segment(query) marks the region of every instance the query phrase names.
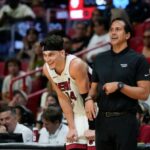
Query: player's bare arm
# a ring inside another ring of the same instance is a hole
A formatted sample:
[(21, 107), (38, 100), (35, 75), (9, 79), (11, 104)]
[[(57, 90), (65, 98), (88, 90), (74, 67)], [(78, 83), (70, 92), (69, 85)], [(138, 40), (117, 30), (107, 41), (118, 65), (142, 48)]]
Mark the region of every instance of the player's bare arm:
[(88, 93), (90, 85), (89, 84), (88, 72), (88, 68), (87, 64), (80, 59), (79, 58), (75, 58), (77, 59), (72, 60), (70, 67), (70, 73), (71, 77), (75, 80), (79, 90), (80, 94), (83, 94)]
[(97, 95), (97, 93), (98, 83), (94, 82), (92, 82), (90, 90), (89, 91), (87, 99), (86, 97), (85, 108), (88, 119), (92, 121), (95, 117), (96, 119), (96, 108), (94, 102)]
[(77, 135), (76, 128), (74, 122), (74, 117), (73, 110), (71, 104), (71, 102), (67, 96), (61, 92), (61, 91), (57, 86), (52, 80), (48, 73), (48, 72), (45, 65), (43, 67), (43, 72), (47, 77), (51, 83), (52, 85), (52, 87), (57, 94), (59, 101), (61, 107), (67, 120), (68, 124), (70, 130), (67, 139), (68, 137), (69, 142), (72, 142), (77, 140)]

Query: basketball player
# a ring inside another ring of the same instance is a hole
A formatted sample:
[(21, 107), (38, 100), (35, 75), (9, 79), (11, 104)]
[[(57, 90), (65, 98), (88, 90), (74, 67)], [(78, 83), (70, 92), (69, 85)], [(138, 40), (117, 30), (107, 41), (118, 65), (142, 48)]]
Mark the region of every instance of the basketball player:
[(82, 146), (87, 144), (87, 140), (84, 134), (84, 132), (88, 129), (89, 125), (88, 126), (88, 121), (84, 107), (84, 100), (87, 96), (87, 95), (89, 88), (88, 67), (83, 61), (75, 56), (71, 55), (66, 55), (65, 51), (63, 48), (63, 40), (61, 36), (52, 34), (54, 35), (49, 35), (41, 44), (43, 51), (43, 55), (45, 62), (44, 66), (43, 67), (43, 71), (51, 83), (58, 96), (59, 102), (66, 118), (68, 123), (69, 128), (69, 132), (67, 136), (68, 143), (69, 142), (76, 142), (84, 144)]

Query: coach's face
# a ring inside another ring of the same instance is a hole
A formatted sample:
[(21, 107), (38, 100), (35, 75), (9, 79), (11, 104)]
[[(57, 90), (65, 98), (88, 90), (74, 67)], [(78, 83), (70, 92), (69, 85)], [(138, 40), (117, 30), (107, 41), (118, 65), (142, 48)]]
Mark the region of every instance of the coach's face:
[(117, 21), (114, 21), (111, 25), (109, 32), (111, 40), (112, 47), (113, 46), (117, 46), (121, 45), (126, 42), (127, 42), (127, 41), (130, 37), (130, 33), (126, 33), (125, 28), (125, 24), (124, 22), (120, 20), (115, 20)]
[(60, 65), (61, 65), (61, 64), (65, 57), (65, 51), (63, 50), (59, 51), (43, 51), (43, 55), (44, 61), (48, 64), (51, 69), (54, 69)]

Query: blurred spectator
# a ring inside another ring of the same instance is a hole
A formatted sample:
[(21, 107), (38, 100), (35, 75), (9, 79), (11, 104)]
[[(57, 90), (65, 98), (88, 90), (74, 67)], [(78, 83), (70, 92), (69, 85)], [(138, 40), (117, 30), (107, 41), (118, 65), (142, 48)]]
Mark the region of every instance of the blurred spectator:
[(144, 45), (142, 51), (143, 54), (147, 59), (150, 65), (150, 28), (148, 29), (146, 29), (143, 36), (143, 41)]
[(147, 104), (143, 102), (141, 103), (139, 103), (139, 105), (137, 113), (137, 118), (139, 122), (140, 127), (139, 128), (138, 142), (146, 143), (150, 143), (150, 123), (149, 125), (150, 121), (150, 106)]
[(98, 19), (102, 17), (103, 17), (103, 13), (105, 13), (101, 10), (96, 8), (92, 13), (92, 18), (91, 19), (93, 23)]
[(55, 0), (55, 2), (53, 1), (47, 0), (43, 0), (44, 6), (46, 8), (61, 8), (61, 3), (64, 7), (65, 6), (69, 3), (68, 2), (67, 0), (59, 1), (61, 0)]
[(22, 124), (30, 128), (31, 130), (33, 126), (34, 126), (35, 122), (34, 116), (32, 112), (24, 106), (22, 105), (17, 105), (16, 107), (15, 105), (16, 113), (17, 121), (21, 124)]
[(12, 133), (22, 133), (23, 138), (23, 142), (25, 143), (32, 142), (32, 131), (30, 129), (23, 125), (18, 123), (17, 120), (16, 116), (16, 112), (14, 108), (11, 108), (7, 106), (0, 109), (0, 125), (1, 123), (0, 133), (7, 133), (5, 132)]
[(25, 59), (30, 60), (30, 59), (34, 53), (32, 50), (33, 49), (33, 45), (38, 41), (38, 32), (37, 30), (33, 28), (29, 28), (27, 31), (26, 35), (23, 40), (24, 48), (23, 46), (23, 50), (22, 48), (18, 54), (18, 58), (21, 59)]
[(8, 0), (8, 4), (5, 4), (0, 10), (0, 42), (0, 55), (1, 53), (4, 58), (2, 59), (5, 59), (5, 55), (6, 56), (10, 55), (10, 41), (12, 37), (11, 36), (11, 30), (12, 25), (20, 21), (31, 20), (35, 18), (35, 14), (33, 13), (32, 9), (27, 6), (28, 5), (22, 4), (21, 5), (20, 0)]
[(20, 89), (16, 90), (13, 92), (13, 97), (11, 101), (9, 102), (9, 106), (14, 107), (18, 105), (21, 105), (26, 106), (28, 101), (28, 97), (26, 93), (22, 90), (18, 90)]
[(80, 51), (87, 46), (88, 42), (89, 42), (89, 38), (87, 36), (87, 32), (88, 24), (85, 22), (77, 22), (75, 25), (74, 29), (75, 31), (74, 37), (72, 39), (72, 43), (73, 53)]
[(149, 29), (150, 29), (150, 18), (146, 19), (144, 22), (140, 23), (137, 23), (133, 25), (134, 37), (132, 37), (132, 39), (130, 41), (130, 47), (140, 53), (142, 53), (142, 50), (144, 45), (143, 41), (144, 43), (143, 36), (145, 31)]
[(35, 13), (37, 18), (43, 18), (45, 16), (45, 12), (46, 12), (43, 5), (44, 5), (44, 4), (42, 0), (32, 0), (31, 4), (32, 2), (32, 9), (34, 13)]
[[(2, 96), (3, 100), (9, 101), (10, 99), (10, 84), (13, 78), (23, 75), (25, 75), (25, 72), (21, 70), (21, 62), (15, 58), (11, 58), (6, 61), (5, 67), (8, 71), (8, 75), (6, 76), (5, 77), (3, 81), (2, 90)], [(12, 90), (15, 91), (13, 90), (17, 90), (19, 89), (24, 90), (28, 93), (30, 93), (30, 92), (32, 88), (32, 84), (31, 79), (30, 77), (26, 77), (25, 84), (26, 84), (25, 87), (27, 89), (23, 89), (23, 81), (22, 79), (18, 80), (15, 82), (14, 82)]]
[(20, 21), (30, 20), (35, 18), (35, 14), (33, 12), (31, 8), (24, 4), (22, 4), (21, 5), (20, 0), (8, 0), (8, 4), (5, 4), (0, 11), (0, 25), (5, 28), (9, 26), (6, 26), (6, 24), (8, 25), (12, 25), (10, 24), (13, 23)]
[(41, 95), (40, 107), (43, 108), (45, 108), (45, 102), (47, 97), (49, 93), (53, 93), (54, 92), (52, 88), (52, 86), (50, 82), (47, 83), (47, 88), (48, 90)]
[(32, 5), (32, 1), (33, 1), (35, 0), (30, 1), (32, 0), (20, 0), (20, 2), (27, 5), (31, 7)]
[(36, 42), (33, 46), (32, 50), (33, 52), (33, 54), (30, 61), (29, 67), (28, 71), (29, 69), (29, 71), (38, 69), (43, 66), (44, 63), (42, 51), (42, 46), (41, 48), (40, 42)]
[[(32, 0), (32, 7), (34, 5), (42, 4), (44, 0)], [(25, 0), (23, 1), (27, 1), (31, 2), (30, 0)]]
[(86, 60), (87, 61), (90, 63), (91, 63), (95, 56), (99, 53), (104, 52), (108, 50), (110, 50), (110, 46), (109, 41), (110, 43), (110, 38), (108, 32), (109, 24), (106, 18), (100, 18), (96, 20), (95, 21), (94, 26), (94, 30), (95, 32), (91, 38), (88, 44), (87, 48), (88, 52), (83, 56)]
[(41, 121), (43, 119), (41, 117), (44, 111), (45, 110), (49, 107), (47, 106), (54, 105), (58, 105), (59, 106), (57, 94), (56, 96), (56, 93), (52, 93), (50, 92), (48, 93), (47, 94), (47, 95), (45, 99), (41, 99), (41, 109), (37, 116), (37, 121)]
[(104, 18), (105, 17), (109, 20), (111, 20), (111, 14), (112, 16), (111, 12), (113, 8), (114, 10), (115, 6), (113, 4), (113, 0), (107, 0), (107, 1), (103, 14)]
[(58, 106), (49, 106), (43, 114), (42, 117), (42, 119), (44, 126), (41, 130), (40, 132), (39, 143), (55, 145), (64, 145), (66, 142), (66, 138), (68, 131), (68, 127), (64, 124), (62, 122), (63, 115), (62, 114), (61, 108)]
[(0, 101), (2, 98), (2, 88), (3, 78), (4, 77), (0, 76)]
[(111, 20), (112, 20), (116, 18), (122, 18), (126, 20), (126, 21), (130, 23), (129, 17), (127, 13), (124, 9), (118, 8), (114, 8), (112, 9), (111, 10)]
[[(97, 8), (93, 10), (91, 19), (89, 20), (89, 24), (87, 28), (87, 34), (86, 34), (90, 39), (93, 34), (94, 32), (94, 24), (95, 20), (99, 19), (99, 18), (103, 17), (103, 13), (104, 11)], [(107, 11), (107, 13), (108, 13), (108, 12)]]
[(47, 96), (45, 103), (45, 109), (49, 108), (48, 107), (48, 106), (53, 105), (59, 105), (58, 98), (56, 94), (57, 93), (49, 93)]
[(31, 53), (32, 53), (29, 64), (28, 71), (38, 70), (37, 71), (37, 72), (36, 73), (32, 75), (32, 86), (33, 84), (32, 92), (34, 92), (44, 88), (46, 88), (47, 82), (47, 78), (43, 75), (42, 70), (40, 71), (38, 71), (43, 66), (44, 62), (42, 51), (42, 46), (41, 48), (40, 42), (35, 42), (32, 47)]
[(143, 54), (147, 59), (150, 64), (150, 28), (148, 28), (146, 29), (145, 30), (142, 37), (137, 37), (139, 36), (133, 37), (135, 38), (130, 40), (132, 41), (129, 42), (132, 42), (131, 45), (133, 46), (135, 45), (132, 45), (132, 44), (134, 39), (137, 40), (141, 42), (141, 44), (137, 44), (137, 42), (135, 46), (137, 45), (137, 48), (135, 48), (136, 51)]
[[(49, 105), (50, 104), (54, 104), (59, 105), (58, 100), (58, 98), (55, 92), (47, 92), (45, 93), (46, 95), (42, 98), (41, 99), (41, 105), (40, 103), (41, 108), (46, 109)], [(45, 98), (44, 99), (44, 97), (45, 97)]]
[(142, 53), (143, 41), (143, 37), (141, 36), (133, 36), (129, 41), (129, 43), (130, 47), (136, 51), (136, 52), (141, 53)]
[(27, 108), (26, 106), (27, 106), (28, 98), (27, 94), (24, 91), (20, 90), (15, 90), (13, 93), (13, 97), (11, 101), (10, 101), (8, 105), (11, 107), (15, 107), (16, 109), (16, 113), (17, 121), (22, 124), (31, 128), (35, 123), (34, 115), (33, 115), (32, 111)]
[(43, 127), (43, 122), (41, 121), (35, 121), (35, 126), (38, 130), (39, 132)]
[(43, 108), (41, 109), (45, 108), (45, 103), (47, 96), (49, 93), (53, 93), (54, 92), (52, 86), (50, 82), (49, 83), (48, 81), (46, 87), (48, 89), (44, 92), (43, 93), (41, 96), (40, 104), (40, 108)]
[(44, 14), (46, 14), (46, 8), (45, 10), (43, 0), (32, 0), (32, 9), (36, 15), (35, 23), (35, 27), (39, 33), (39, 39), (42, 40), (43, 40), (43, 39), (47, 33), (48, 29), (47, 23), (46, 20), (46, 16), (48, 16)]
[(64, 50), (65, 48), (66, 53), (68, 53), (68, 54), (73, 52), (72, 43), (72, 41), (70, 37), (68, 36), (63, 36), (64, 43), (63, 46)]
[(0, 0), (0, 10), (6, 2), (6, 0)]
[(127, 5), (126, 10), (129, 16), (130, 20), (132, 23), (133, 24), (142, 22), (146, 19), (149, 18), (150, 14), (150, 5), (149, 5), (142, 0), (130, 0), (128, 6)]

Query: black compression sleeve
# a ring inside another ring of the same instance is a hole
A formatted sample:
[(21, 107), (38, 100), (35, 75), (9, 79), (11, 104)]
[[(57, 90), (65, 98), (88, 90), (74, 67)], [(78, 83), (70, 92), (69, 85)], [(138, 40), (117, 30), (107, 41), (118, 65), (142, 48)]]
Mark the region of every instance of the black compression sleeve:
[(82, 98), (84, 103), (85, 103), (85, 99), (88, 95), (88, 93), (84, 93), (86, 94), (80, 94)]
[[(89, 124), (89, 129), (94, 130), (95, 130), (95, 119), (92, 121), (88, 120)], [(89, 93), (84, 93), (86, 94), (79, 94), (81, 95), (84, 102), (85, 104), (85, 98), (87, 98), (88, 94)]]
[(89, 129), (94, 130), (95, 130), (95, 119), (92, 121), (88, 120), (89, 125)]

